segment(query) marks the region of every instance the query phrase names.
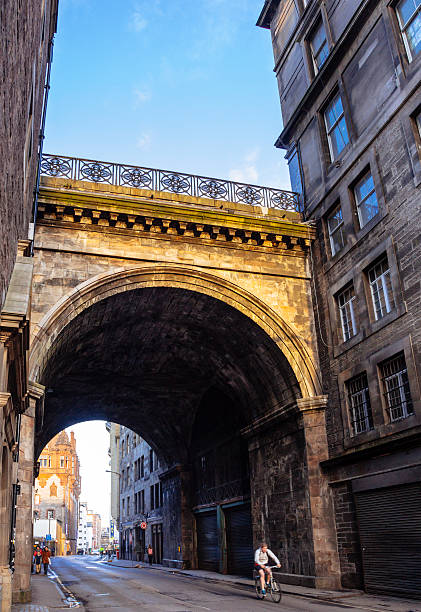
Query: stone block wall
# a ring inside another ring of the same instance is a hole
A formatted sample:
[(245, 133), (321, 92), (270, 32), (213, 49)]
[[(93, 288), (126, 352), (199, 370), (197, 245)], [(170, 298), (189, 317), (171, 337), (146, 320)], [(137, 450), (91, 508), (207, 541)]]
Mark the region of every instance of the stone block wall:
[(337, 540), (342, 579), (342, 584), (344, 588), (356, 589), (363, 588), (362, 575), (362, 565), (359, 536), (357, 526), (355, 505), (351, 486), (349, 482), (345, 482), (338, 485), (333, 488), (335, 506), (336, 520)]

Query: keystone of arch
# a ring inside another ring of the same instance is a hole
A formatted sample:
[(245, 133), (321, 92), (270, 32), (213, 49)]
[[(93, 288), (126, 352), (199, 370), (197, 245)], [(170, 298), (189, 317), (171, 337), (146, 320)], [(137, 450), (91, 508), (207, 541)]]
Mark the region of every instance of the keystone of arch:
[(158, 266), (116, 270), (111, 273), (101, 273), (83, 282), (62, 298), (47, 312), (38, 324), (38, 328), (32, 343), (29, 362), (31, 379), (37, 381), (50, 348), (63, 329), (76, 317), (92, 305), (113, 295), (140, 288), (153, 287), (179, 288), (205, 294), (224, 302), (245, 315), (265, 331), (286, 357), (297, 379), (303, 398), (321, 395), (321, 385), (313, 359), (300, 336), (286, 323), (282, 317), (260, 299), (231, 282), (207, 273), (183, 266)]

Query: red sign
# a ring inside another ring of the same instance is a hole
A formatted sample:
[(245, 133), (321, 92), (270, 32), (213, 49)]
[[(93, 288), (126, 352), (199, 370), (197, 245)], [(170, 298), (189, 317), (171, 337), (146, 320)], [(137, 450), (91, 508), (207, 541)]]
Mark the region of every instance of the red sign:
[(140, 525), (140, 528), (144, 530), (146, 530), (147, 526), (147, 523), (146, 522), (142, 522)]

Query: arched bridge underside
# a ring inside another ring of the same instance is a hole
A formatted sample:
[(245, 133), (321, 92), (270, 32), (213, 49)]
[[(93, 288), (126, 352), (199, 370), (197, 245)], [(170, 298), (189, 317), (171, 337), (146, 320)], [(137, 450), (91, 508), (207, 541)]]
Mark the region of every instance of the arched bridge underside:
[(252, 561), (251, 548), (263, 537), (280, 554), (284, 573), (312, 577), (314, 585), (338, 586), (337, 550), (328, 485), (318, 465), (327, 455), (325, 420), (326, 397), (322, 396), (317, 371), (309, 293), (307, 257), (309, 230), (298, 218), (224, 202), (204, 202), (187, 198), (169, 202), (167, 196), (111, 187), (57, 181), (43, 183), (35, 249), (30, 380), (45, 388), (43, 420), (37, 419), (36, 456), (50, 439), (63, 428), (87, 419), (103, 419), (123, 424), (142, 436), (155, 450), (166, 470), (161, 476), (163, 493), (163, 557), (169, 565), (200, 567), (209, 551), (200, 538), (214, 529), (213, 568), (230, 571), (224, 546), (235, 525), (246, 532), (235, 545), (240, 558)]

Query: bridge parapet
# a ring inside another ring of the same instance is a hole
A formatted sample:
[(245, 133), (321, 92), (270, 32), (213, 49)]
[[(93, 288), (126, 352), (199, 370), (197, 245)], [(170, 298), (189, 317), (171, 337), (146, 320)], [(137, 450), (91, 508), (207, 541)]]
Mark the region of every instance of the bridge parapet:
[(300, 212), (298, 194), (290, 191), (220, 179), (165, 170), (72, 157), (43, 154), (41, 164), (41, 174), (46, 176), (98, 183), (156, 191), (236, 203), (260, 206), (288, 211)]

